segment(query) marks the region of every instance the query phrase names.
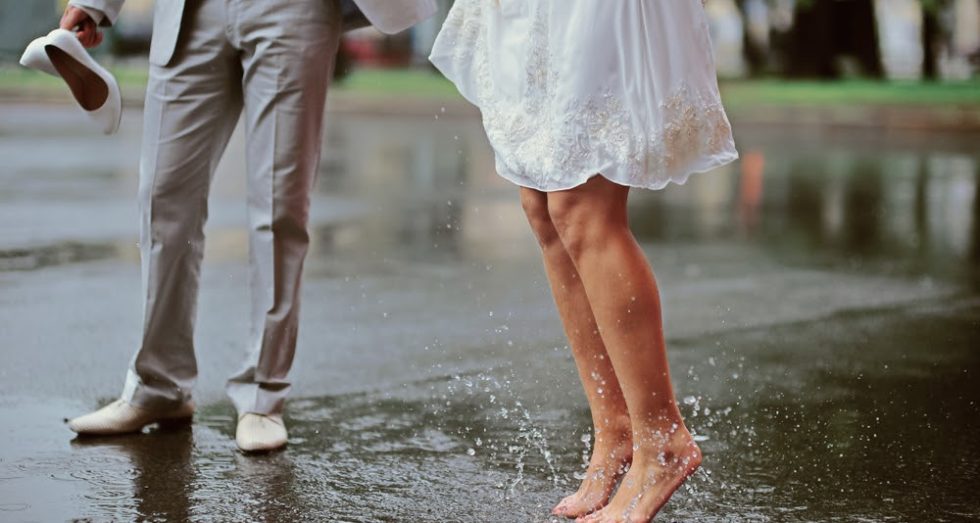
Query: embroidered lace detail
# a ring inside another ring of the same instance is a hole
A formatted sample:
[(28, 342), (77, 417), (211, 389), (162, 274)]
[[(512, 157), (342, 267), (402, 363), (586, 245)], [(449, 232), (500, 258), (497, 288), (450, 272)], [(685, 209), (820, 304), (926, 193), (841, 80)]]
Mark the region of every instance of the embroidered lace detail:
[[(502, 101), (496, 96), (491, 68), (482, 10), (495, 8), (483, 2), (457, 2), (443, 28), (455, 70), (469, 70), (474, 76), (466, 94), (481, 110), (488, 137), (497, 153), (498, 167), (507, 170), (499, 174), (543, 188), (552, 188), (571, 178), (582, 181), (595, 174), (611, 175), (603, 169), (616, 169), (616, 182), (659, 189), (671, 181), (683, 182), (692, 170), (702, 169), (705, 161), (715, 155), (731, 154), (731, 127), (716, 93), (699, 91), (680, 84), (661, 102), (659, 115), (632, 115), (623, 100), (611, 92), (598, 93), (586, 99), (558, 101), (554, 95), (554, 87), (560, 80), (557, 67), (551, 67), (552, 60), (542, 14), (538, 12), (527, 38), (528, 55), (524, 95), (520, 101)], [(651, 117), (660, 121), (643, 121)]]

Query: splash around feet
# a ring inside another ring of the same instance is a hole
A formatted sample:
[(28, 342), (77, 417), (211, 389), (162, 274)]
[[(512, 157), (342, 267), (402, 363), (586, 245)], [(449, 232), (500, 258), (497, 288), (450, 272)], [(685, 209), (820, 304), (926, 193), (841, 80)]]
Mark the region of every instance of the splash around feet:
[(687, 430), (682, 429), (671, 435), (667, 443), (659, 448), (647, 447), (636, 448), (632, 464), (622, 481), (619, 489), (613, 499), (605, 508), (577, 519), (578, 523), (646, 523), (653, 519), (675, 492), (699, 467), (702, 461), (702, 453)]
[(577, 491), (563, 499), (552, 511), (552, 515), (573, 519), (582, 517), (595, 511), (606, 505), (618, 480), (626, 473), (632, 460), (633, 452), (631, 440), (628, 435), (624, 438), (619, 438), (616, 443), (602, 448), (598, 444), (587, 469), (585, 478)]

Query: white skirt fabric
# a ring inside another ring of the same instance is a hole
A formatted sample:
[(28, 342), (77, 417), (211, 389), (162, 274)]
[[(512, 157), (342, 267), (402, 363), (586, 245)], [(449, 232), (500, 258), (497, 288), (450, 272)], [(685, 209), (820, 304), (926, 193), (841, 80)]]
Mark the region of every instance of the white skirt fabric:
[(435, 42), (430, 61), (482, 112), (485, 129), (495, 153), (498, 174), (519, 185), (543, 191), (565, 190), (580, 185), (596, 174), (625, 186), (660, 189), (671, 182), (684, 183), (691, 173), (706, 171), (738, 159), (731, 128), (720, 99), (707, 21), (701, 0), (457, 0)]

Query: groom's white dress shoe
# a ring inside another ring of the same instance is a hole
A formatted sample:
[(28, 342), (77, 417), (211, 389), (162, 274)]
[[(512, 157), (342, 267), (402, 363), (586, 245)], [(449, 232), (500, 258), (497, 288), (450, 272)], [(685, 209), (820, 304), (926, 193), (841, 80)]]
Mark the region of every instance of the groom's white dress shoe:
[(118, 128), (121, 117), (121, 97), (118, 85), (112, 74), (98, 64), (87, 52), (73, 32), (62, 29), (55, 29), (46, 36), (36, 39), (29, 44), (21, 58), (20, 63), (27, 67), (60, 77), (66, 82), (77, 102), (91, 119), (100, 126), (103, 133), (112, 135)]
[(265, 415), (253, 413), (246, 413), (239, 418), (236, 433), (236, 442), (240, 450), (251, 453), (256, 452), (266, 452), (276, 450), (283, 447), (287, 444), (287, 432), (282, 417), (277, 415)]
[(122, 399), (119, 399), (92, 413), (75, 418), (68, 422), (69, 428), (80, 435), (88, 435), (99, 436), (125, 434), (141, 431), (145, 426), (155, 423), (163, 425), (177, 425), (190, 423), (195, 409), (193, 402), (188, 401), (173, 409), (161, 411), (145, 409), (133, 405)]

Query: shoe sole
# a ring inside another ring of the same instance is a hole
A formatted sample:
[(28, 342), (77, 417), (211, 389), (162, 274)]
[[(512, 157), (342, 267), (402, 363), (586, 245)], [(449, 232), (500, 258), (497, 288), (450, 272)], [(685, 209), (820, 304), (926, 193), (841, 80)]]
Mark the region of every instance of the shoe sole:
[(238, 445), (238, 451), (244, 455), (253, 456), (266, 455), (276, 453), (282, 451), (286, 449), (289, 443), (284, 443), (283, 445), (275, 447), (267, 448), (245, 449)]

